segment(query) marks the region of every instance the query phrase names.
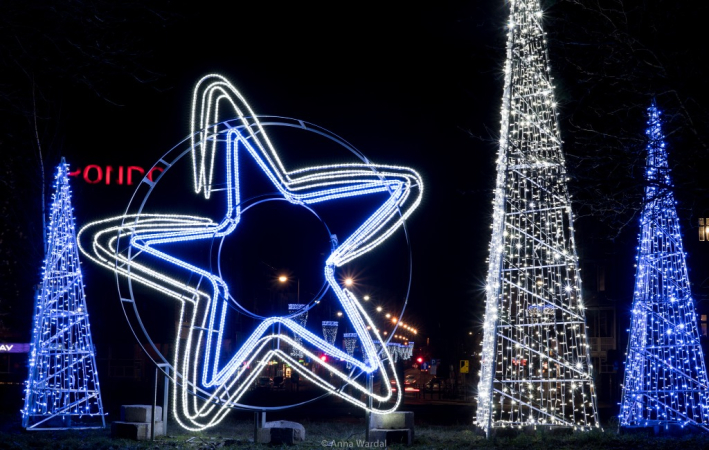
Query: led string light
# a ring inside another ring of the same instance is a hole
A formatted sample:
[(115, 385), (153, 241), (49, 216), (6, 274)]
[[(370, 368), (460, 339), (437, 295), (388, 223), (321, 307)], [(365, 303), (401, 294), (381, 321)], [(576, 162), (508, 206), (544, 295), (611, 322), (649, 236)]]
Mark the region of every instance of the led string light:
[[(357, 333), (343, 333), (343, 346), (345, 350), (350, 357), (353, 357), (355, 351), (357, 347), (357, 343), (359, 339)], [(347, 369), (351, 369), (352, 365), (347, 361), (346, 366)]]
[(534, 426), (570, 427), (585, 430), (599, 426), (583, 303), (581, 299), (581, 284), (573, 234), (573, 219), (566, 181), (565, 165), (559, 134), (546, 49), (546, 40), (541, 21), (542, 14), (538, 0), (511, 0), (510, 5), (505, 82), (501, 113), (501, 132), (493, 210), (492, 234), (487, 279), (481, 367), (475, 423), (489, 434), (492, 428)]
[(411, 341), (404, 346), (403, 345), (402, 358), (404, 360), (408, 360), (412, 357), (415, 344), (415, 342)]
[(374, 342), (378, 353), (382, 352), (383, 348), (388, 350), (391, 359), (394, 364), (398, 361), (398, 344), (394, 343), (380, 342)]
[[(392, 399), (391, 388), (383, 395), (371, 393), (356, 378), (362, 373), (380, 372), (385, 385), (389, 386), (387, 371), (396, 376), (387, 348), (378, 358), (374, 341), (382, 339), (377, 332), (369, 333), (374, 324), (353, 293), (339, 286), (336, 280), (337, 268), (373, 249), (400, 227), (420, 202), (423, 188), (420, 176), (410, 168), (369, 164), (346, 164), (313, 167), (286, 172), (262, 125), (238, 92), (220, 75), (208, 75), (196, 85), (192, 111), (193, 125), (191, 153), (196, 191), (209, 200), (216, 191), (226, 198), (224, 217), (218, 222), (196, 216), (147, 214), (140, 212), (89, 224), (79, 233), (89, 235), (90, 245), (81, 248), (90, 258), (129, 280), (143, 284), (180, 301), (180, 317), (187, 330), (186, 339), (175, 340), (173, 407), (175, 418), (186, 429), (197, 430), (216, 425), (232, 407), (250, 407), (237, 403), (259, 370), (245, 374), (244, 367), (261, 367), (275, 357), (292, 364), (294, 369), (318, 386), (362, 408), (370, 409), (358, 396), (362, 393), (381, 403)], [(280, 317), (264, 318), (241, 348), (224, 363), (220, 354), (229, 302), (241, 308), (229, 293), (229, 286), (216, 274), (171, 254), (171, 246), (189, 242), (219, 240), (237, 230), (243, 209), (240, 191), (239, 158), (247, 155), (253, 159), (286, 201), (304, 206), (370, 194), (385, 194), (385, 200), (352, 234), (336, 246), (325, 262), (324, 276), (359, 338), (364, 360), (359, 360), (310, 332), (296, 320)], [(327, 381), (303, 368), (279, 346), (286, 343), (359, 391), (356, 397), (341, 391)], [(314, 356), (310, 345), (358, 369), (353, 376)], [(220, 105), (224, 102), (236, 115), (236, 120), (218, 122)], [(216, 168), (223, 168), (225, 175), (224, 189), (213, 189)], [(393, 406), (370, 410), (384, 414), (397, 408), (401, 394), (397, 392)], [(123, 305), (136, 304), (131, 295), (122, 298)], [(215, 157), (223, 152), (223, 164)], [(161, 176), (170, 175), (167, 167)], [(143, 179), (151, 188), (155, 184)], [(158, 270), (161, 265), (170, 272)], [(282, 333), (291, 332), (295, 338)]]
[(339, 322), (335, 321), (322, 321), (322, 331), (325, 341), (329, 343), (330, 345), (334, 345), (337, 337)]
[[(189, 286), (181, 285), (179, 281), (168, 277), (162, 276), (159, 283), (153, 283), (138, 274), (146, 273), (152, 276), (157, 276), (157, 274), (139, 264), (133, 263), (129, 265), (129, 260), (118, 253), (117, 262), (113, 265), (108, 261), (98, 257), (92, 257), (82, 246), (81, 251), (90, 256), (92, 260), (109, 268), (128, 266), (132, 269), (130, 273), (116, 269), (120, 275), (130, 275), (130, 278), (156, 288), (163, 284), (182, 288), (182, 293), (178, 291), (172, 292), (164, 288), (161, 292), (170, 293), (172, 297), (185, 300), (180, 315), (180, 322), (184, 322), (185, 312), (185, 307), (192, 307), (199, 302), (191, 301), (189, 296), (201, 297), (203, 301), (209, 301), (209, 297), (197, 290), (191, 291)], [(307, 330), (299, 328), (297, 324), (289, 320), (276, 317), (267, 320), (259, 326), (250, 340), (245, 343), (240, 352), (233, 358), (243, 361), (242, 367), (252, 365), (256, 353), (262, 349), (263, 345), (251, 353), (254, 355), (249, 359), (244, 359), (245, 350), (255, 347), (262, 340), (256, 338), (260, 333), (264, 333), (271, 327), (280, 323), (286, 323), (295, 333), (299, 333), (310, 343), (318, 346), (326, 352), (349, 363), (354, 362), (338, 349), (327, 344)], [(92, 248), (97, 255), (115, 255), (116, 227), (110, 227), (106, 228), (106, 224), (121, 218), (114, 218), (97, 222), (86, 226), (80, 231), (79, 236), (85, 233), (93, 236)], [(129, 235), (137, 230), (147, 229), (149, 234), (158, 230), (164, 229), (164, 218), (159, 220), (146, 214), (146, 223), (131, 224), (130, 233), (127, 228), (119, 230), (124, 237)], [(207, 391), (199, 387), (198, 380), (193, 379), (191, 383), (192, 388), (210, 401), (221, 401), (225, 398), (234, 398), (237, 400), (244, 393), (246, 388), (239, 387), (234, 393), (231, 392), (225, 397), (223, 392), (216, 392), (220, 395), (211, 394)], [(216, 425), (225, 415), (227, 411), (218, 412), (215, 408), (210, 406), (203, 415), (215, 414), (207, 426)], [(181, 395), (175, 392), (173, 406), (179, 400), (186, 405), (191, 396), (189, 390), (183, 389)], [(192, 223), (211, 223), (208, 221), (200, 222), (189, 216), (181, 217), (177, 221), (177, 216), (171, 216), (173, 220), (181, 224)], [(301, 347), (296, 343), (291, 347), (298, 348), (317, 363), (321, 363), (317, 356)], [(189, 370), (187, 363), (193, 359), (195, 367), (193, 373), (197, 373), (197, 366), (198, 358), (193, 358), (186, 355), (183, 361), (185, 363), (184, 370)], [(354, 361), (355, 365), (362, 371), (372, 371), (371, 364), (365, 362), (366, 368), (358, 361)], [(360, 401), (342, 393), (335, 393), (359, 405)], [(376, 401), (386, 401), (392, 393), (388, 393), (385, 397), (375, 396)], [(246, 407), (235, 402), (225, 404), (230, 407)], [(139, 216), (126, 216), (126, 220), (134, 221)], [(396, 404), (392, 409), (384, 410), (376, 409), (373, 411), (385, 412), (392, 411), (396, 408)], [(369, 328), (373, 325), (370, 318), (365, 317)], [(390, 358), (387, 352), (382, 357), (382, 362)], [(370, 350), (369, 355), (376, 357), (376, 350)], [(178, 355), (180, 342), (178, 338), (176, 345)], [(380, 336), (375, 333), (374, 340), (381, 340)], [(179, 372), (175, 382), (180, 384), (180, 376)], [(235, 363), (229, 368), (239, 370)], [(182, 424), (184, 428), (193, 429), (201, 428), (190, 428), (187, 424)], [(155, 228), (155, 220), (160, 224), (160, 228)], [(374, 364), (378, 364), (379, 358), (373, 360)], [(233, 387), (233, 383), (223, 387), (228, 388)], [(381, 367), (384, 378), (387, 374)], [(105, 244), (100, 243), (102, 239), (107, 240)], [(190, 316), (194, 319), (197, 315), (193, 314)], [(330, 282), (336, 283), (331, 277)], [(288, 341), (281, 337), (281, 341)], [(326, 369), (331, 370), (329, 364)], [(187, 347), (191, 347), (188, 341)], [(254, 380), (248, 380), (247, 384)], [(180, 420), (176, 413), (176, 419)], [(268, 338), (276, 337), (272, 335)], [(235, 380), (239, 379), (238, 375)]]
[(394, 363), (397, 363), (401, 354), (402, 345), (397, 343), (390, 343), (387, 345), (393, 358)]
[[(379, 306), (374, 309), (385, 317), (385, 324), (393, 324), (394, 328), (389, 335), (390, 336), (386, 343), (396, 363), (399, 359), (406, 360), (410, 359), (413, 353), (414, 342), (407, 336), (398, 333), (408, 333), (417, 334), (418, 330), (402, 320), (401, 321), (402, 314), (397, 314), (384, 311), (383, 307)], [(405, 344), (391, 342), (391, 339), (398, 339), (407, 343)], [(374, 327), (370, 329), (378, 333), (381, 329)], [(381, 350), (382, 346), (377, 342), (377, 348)], [(382, 333), (387, 336), (387, 330)]]
[[(394, 358), (394, 362), (398, 362), (399, 359), (403, 359), (404, 351), (404, 347), (402, 344), (396, 343), (394, 344), (390, 344), (389, 343), (390, 348), (390, 352), (392, 353)], [(391, 346), (395, 346), (392, 352)]]
[[(29, 374), (25, 390), (25, 399), (22, 411), (22, 426), (28, 430), (105, 427), (105, 420), (85, 298), (83, 279), (80, 265), (68, 174), (68, 166), (63, 159), (57, 169), (47, 234), (48, 247), (44, 262), (41, 287), (36, 299), (29, 365)], [(86, 417), (101, 417), (100, 425), (76, 420)]]
[[(291, 315), (295, 314), (299, 311), (304, 311), (295, 316), (296, 321), (301, 327), (305, 328), (307, 321), (308, 314), (307, 305), (303, 304), (289, 304), (288, 306), (289, 314)], [(303, 353), (297, 347), (292, 347), (290, 355), (296, 358), (303, 358)], [(294, 340), (300, 345), (302, 345), (302, 340), (299, 335), (294, 335)]]
[(398, 362), (399, 359), (404, 360), (409, 360), (412, 356), (415, 342), (408, 342), (407, 344), (395, 343), (391, 342), (385, 343), (379, 342), (375, 342), (378, 351), (381, 351), (382, 348), (386, 348), (393, 359), (394, 363)]
[(645, 201), (641, 217), (634, 296), (620, 416), (620, 426), (628, 428), (666, 426), (673, 424), (682, 426), (693, 425), (709, 431), (709, 386), (689, 280), (667, 159), (667, 151), (661, 124), (661, 114), (654, 102), (648, 109), (646, 181)]

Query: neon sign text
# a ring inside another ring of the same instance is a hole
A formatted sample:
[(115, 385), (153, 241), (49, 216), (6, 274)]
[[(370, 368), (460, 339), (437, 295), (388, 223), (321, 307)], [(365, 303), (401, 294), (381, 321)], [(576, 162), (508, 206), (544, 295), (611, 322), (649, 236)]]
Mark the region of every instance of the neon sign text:
[[(83, 178), (86, 183), (91, 184), (98, 184), (103, 183), (107, 185), (115, 184), (122, 185), (132, 185), (141, 180), (146, 173), (145, 168), (138, 166), (119, 166), (107, 165), (103, 167), (96, 164), (90, 164), (83, 168), (80, 167), (76, 170), (68, 173), (70, 177)], [(148, 171), (147, 176), (149, 181), (154, 182), (164, 169), (161, 167), (153, 167)]]
[(5, 343), (0, 345), (0, 352), (5, 353), (28, 353), (30, 348), (30, 344), (26, 343)]

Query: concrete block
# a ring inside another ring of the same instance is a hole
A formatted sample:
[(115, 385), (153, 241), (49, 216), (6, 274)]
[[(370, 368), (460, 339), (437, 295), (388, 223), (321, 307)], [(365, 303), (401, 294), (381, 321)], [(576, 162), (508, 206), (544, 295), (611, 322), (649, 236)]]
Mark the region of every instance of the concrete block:
[(256, 443), (263, 444), (267, 444), (271, 442), (271, 440), (270, 429), (263, 428), (259, 428), (257, 431), (256, 436)]
[[(155, 423), (155, 436), (163, 436), (166, 434), (165, 430), (165, 426), (164, 422), (160, 421)], [(150, 428), (152, 424), (149, 423), (149, 431), (148, 431), (150, 434)]]
[[(129, 422), (115, 421), (111, 423), (111, 437), (136, 440), (151, 440), (151, 423)], [(165, 431), (163, 422), (156, 422), (155, 436), (165, 436)]]
[(382, 414), (372, 413), (370, 417), (370, 422), (369, 429), (414, 429), (414, 413), (407, 411), (397, 411), (386, 414)]
[(295, 430), (292, 428), (260, 428), (257, 432), (257, 443), (274, 445), (283, 444), (292, 445), (295, 441)]
[(277, 421), (266, 422), (263, 424), (263, 428), (278, 429), (282, 428), (293, 429), (294, 433), (294, 441), (305, 441), (305, 430), (302, 424), (290, 421), (281, 420)]
[(383, 443), (383, 445), (388, 446), (396, 444), (403, 444), (409, 446), (413, 444), (414, 435), (412, 429), (369, 429), (369, 442), (373, 444), (376, 443), (379, 445), (369, 445), (372, 446), (379, 446)]
[(134, 423), (115, 421), (111, 423), (111, 438), (119, 438), (137, 440), (146, 440), (150, 439), (149, 426), (147, 423)]
[[(121, 421), (125, 422), (152, 423), (152, 405), (123, 405), (121, 408)], [(156, 406), (156, 422), (162, 422), (162, 406)]]

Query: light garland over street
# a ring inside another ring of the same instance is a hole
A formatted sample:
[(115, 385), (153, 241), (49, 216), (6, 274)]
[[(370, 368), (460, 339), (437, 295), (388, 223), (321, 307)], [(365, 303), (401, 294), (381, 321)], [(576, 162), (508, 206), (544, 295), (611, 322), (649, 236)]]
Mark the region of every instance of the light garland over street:
[[(293, 315), (300, 311), (304, 311), (299, 314), (297, 314), (294, 318), (301, 327), (305, 328), (306, 326), (308, 316), (307, 305), (303, 304), (289, 304), (288, 306), (289, 314)], [(294, 358), (299, 359), (304, 356), (301, 350), (296, 347), (291, 349), (291, 354)], [(294, 334), (293, 339), (300, 345), (302, 345), (302, 339), (296, 334)]]
[(322, 321), (322, 331), (324, 339), (331, 345), (334, 345), (337, 337), (338, 332), (339, 322), (335, 321)]

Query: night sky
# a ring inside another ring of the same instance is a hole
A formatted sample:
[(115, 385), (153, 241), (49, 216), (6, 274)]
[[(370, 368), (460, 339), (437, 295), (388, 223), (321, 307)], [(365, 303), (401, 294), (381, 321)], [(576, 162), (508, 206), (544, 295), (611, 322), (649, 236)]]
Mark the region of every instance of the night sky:
[[(112, 86), (105, 99), (77, 87), (66, 101), (62, 144), (53, 149), (47, 161), (56, 162), (60, 153), (73, 168), (91, 164), (148, 167), (189, 134), (190, 91), (199, 78), (211, 72), (226, 76), (243, 94), (257, 114), (295, 118), (319, 125), (346, 139), (373, 162), (413, 167), (423, 175), (425, 186), (424, 200), (407, 224), (413, 261), (407, 315), (424, 336), (443, 347), (480, 328), (493, 188), (505, 42), (506, 4), (502, 1), (441, 2), (421, 7), (404, 2), (309, 5), (294, 3), (285, 6), (256, 2), (227, 7), (209, 0), (187, 9), (167, 2), (155, 8), (155, 16), (139, 9), (130, 19), (157, 24), (152, 29), (139, 28), (140, 61), (157, 75), (155, 80), (143, 84), (125, 79)], [(549, 1), (552, 67), (559, 89), (561, 125), (572, 165), (584, 151), (583, 133), (569, 131), (574, 120), (591, 100), (573, 96), (582, 86), (589, 98), (596, 93), (574, 76), (574, 60), (560, 59), (579, 52), (562, 34), (580, 24), (592, 28), (580, 12)], [(407, 295), (409, 253), (403, 235), (397, 235), (387, 255), (369, 265), (358, 260), (352, 268), (361, 295), (368, 294), (397, 313)], [(78, 179), (72, 183), (78, 225), (123, 212), (134, 190), (126, 186), (90, 185)], [(115, 314), (121, 314), (111, 275), (85, 261), (84, 274), (93, 328), (112, 323), (122, 333)], [(318, 290), (317, 265), (290, 267), (293, 258), (275, 262), (279, 252), (272, 248), (260, 261), (278, 271), (286, 269), (301, 278), (301, 296)], [(629, 269), (615, 274), (632, 277), (632, 260), (636, 230), (630, 226), (603, 244), (618, 261), (626, 261)], [(577, 237), (581, 254), (594, 252), (599, 240), (607, 238), (604, 219), (582, 216)], [(635, 110), (625, 109), (629, 124), (643, 126), (643, 106), (640, 102)], [(582, 192), (589, 174), (571, 171), (573, 189)], [(295, 161), (298, 152), (285, 140), (276, 143)], [(290, 230), (283, 222), (268, 231), (270, 236)], [(650, 44), (663, 51), (670, 49), (648, 33)], [(604, 120), (617, 132), (617, 118), (596, 119), (596, 125)], [(626, 295), (632, 287), (632, 278), (617, 291)], [(690, 97), (695, 108), (707, 94)], [(687, 101), (689, 84), (678, 87)], [(302, 240), (320, 245), (321, 241), (308, 235)], [(672, 35), (673, 42), (686, 40), (687, 36)], [(638, 15), (649, 24), (650, 12)], [(602, 166), (595, 178), (605, 179)], [(688, 71), (687, 78), (696, 77), (696, 71)], [(634, 176), (632, 171), (613, 177)]]
[[(188, 134), (192, 87), (201, 76), (215, 72), (225, 76), (242, 92), (256, 113), (296, 118), (324, 127), (350, 142), (373, 162), (409, 166), (422, 173), (425, 185), (424, 201), (407, 223), (412, 261), (407, 318), (422, 330), (421, 342), (427, 337), (452, 335), (477, 326), (489, 234), (491, 186), (496, 149), (491, 136), (497, 127), (500, 90), (499, 56), (490, 47), (504, 47), (504, 33), (488, 19), (480, 20), (481, 11), (471, 6), (429, 11), (389, 5), (375, 10), (360, 8), (313, 11), (294, 6), (273, 10), (253, 6), (213, 16), (211, 7), (174, 19), (178, 23), (156, 37), (155, 63), (166, 74), (157, 84), (170, 88), (160, 93), (139, 85), (121, 108), (91, 98), (90, 126), (67, 139), (65, 155), (72, 166), (101, 165), (138, 165), (147, 168)], [(398, 314), (409, 291), (409, 252), (403, 232), (397, 234), (384, 252), (379, 252), (367, 264), (365, 256), (344, 270), (355, 277), (358, 292)], [(88, 221), (123, 211), (133, 191), (126, 186), (89, 185), (78, 179), (73, 185), (78, 221)], [(288, 268), (289, 255), (278, 265), (278, 250), (270, 251), (262, 241), (254, 264), (287, 271), (301, 278), (301, 298), (319, 289), (322, 266), (315, 264)], [(84, 263), (88, 296), (97, 296), (91, 277), (105, 279), (104, 273)], [(296, 232), (274, 225), (257, 237), (263, 241), (284, 233), (297, 239)], [(296, 167), (298, 150), (290, 149), (284, 139), (275, 144)], [(103, 301), (111, 301), (111, 290), (102, 290)]]

